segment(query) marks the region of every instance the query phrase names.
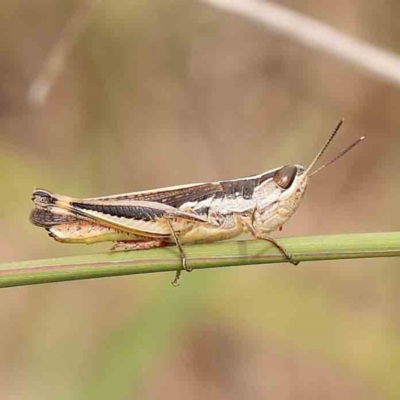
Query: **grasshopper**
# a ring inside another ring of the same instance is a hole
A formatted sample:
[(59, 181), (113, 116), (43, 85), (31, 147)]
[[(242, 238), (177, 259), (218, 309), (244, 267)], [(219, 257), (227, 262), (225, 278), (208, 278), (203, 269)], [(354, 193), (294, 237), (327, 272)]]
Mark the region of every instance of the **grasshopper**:
[(337, 156), (313, 172), (311, 170), (327, 148), (343, 123), (342, 119), (307, 169), (299, 165), (285, 165), (260, 174), (238, 179), (184, 185), (103, 197), (79, 199), (60, 195), (43, 189), (34, 190), (32, 199), (35, 207), (30, 216), (30, 220), (34, 225), (45, 228), (50, 236), (59, 242), (88, 244), (108, 241), (115, 242), (111, 250), (116, 251), (139, 250), (174, 245), (180, 250), (181, 268), (177, 271), (173, 284), (177, 286), (182, 270), (190, 271), (182, 245), (187, 244), (219, 241), (235, 237), (246, 231), (256, 238), (270, 242), (293, 264), (298, 264), (286, 250), (269, 234), (281, 227), (296, 211), (302, 201), (310, 177), (340, 158), (365, 138), (359, 138)]

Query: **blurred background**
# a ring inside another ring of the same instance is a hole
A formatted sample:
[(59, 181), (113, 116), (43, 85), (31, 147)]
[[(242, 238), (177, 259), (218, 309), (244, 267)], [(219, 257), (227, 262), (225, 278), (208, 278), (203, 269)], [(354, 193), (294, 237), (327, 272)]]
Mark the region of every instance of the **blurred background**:
[[(362, 134), (368, 139), (348, 156), (313, 179), (301, 208), (276, 237), (399, 230), (399, 120), (400, 88), (333, 57), (305, 47), (250, 20), (195, 1), (169, 0), (154, 2), (139, 0), (101, 1), (91, 10), (91, 2), (72, 0), (45, 1), (3, 0), (0, 15), (0, 192), (1, 262), (108, 251), (109, 244), (87, 246), (58, 244), (29, 222), (32, 189), (42, 187), (75, 197), (92, 197), (193, 182), (233, 178), (258, 173), (285, 164), (308, 164), (342, 116), (346, 123), (327, 153), (325, 161)], [(170, 286), (174, 273), (132, 276), (4, 289), (0, 290), (0, 386), (3, 399), (156, 399), (160, 398), (215, 399), (397, 399), (400, 395), (399, 369), (400, 365), (400, 271), (398, 258), (304, 263), (296, 268), (289, 264), (206, 270), (183, 275), (180, 288)], [(280, 3), (364, 41), (400, 53), (400, 2), (363, 0), (324, 2), (313, 0), (287, 0)], [(31, 87), (41, 74), (55, 44), (71, 49), (45, 100), (41, 104), (28, 96)]]

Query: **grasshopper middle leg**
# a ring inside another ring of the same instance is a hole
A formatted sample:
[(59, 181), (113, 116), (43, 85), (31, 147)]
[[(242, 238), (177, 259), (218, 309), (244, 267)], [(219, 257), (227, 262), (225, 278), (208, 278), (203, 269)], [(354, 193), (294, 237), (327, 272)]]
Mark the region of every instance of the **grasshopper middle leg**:
[(175, 286), (179, 286), (179, 281), (182, 270), (184, 270), (188, 272), (190, 272), (194, 269), (187, 266), (187, 262), (185, 253), (180, 242), (177, 234), (174, 229), (170, 220), (166, 218), (166, 221), (170, 229), (173, 238), (178, 249), (180, 253), (181, 259), (181, 269), (177, 270), (176, 273), (174, 280), (173, 279), (172, 284)]

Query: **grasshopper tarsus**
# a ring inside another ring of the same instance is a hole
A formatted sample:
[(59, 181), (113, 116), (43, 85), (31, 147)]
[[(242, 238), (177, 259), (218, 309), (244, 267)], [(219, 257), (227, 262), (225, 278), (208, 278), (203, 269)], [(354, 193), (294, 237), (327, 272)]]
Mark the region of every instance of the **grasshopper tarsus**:
[(297, 266), (299, 263), (299, 261), (295, 261), (290, 253), (288, 253), (286, 249), (277, 242), (275, 240), (271, 242), (282, 252), (282, 253), (286, 258), (288, 262), (290, 262), (292, 265)]
[(182, 260), (183, 269), (187, 272), (192, 272), (193, 270), (193, 268), (188, 266), (187, 263), (186, 257), (183, 257)]
[(299, 261), (295, 261), (290, 253), (288, 253), (286, 249), (282, 246), (277, 243), (271, 242), (272, 243), (280, 250), (282, 254), (286, 259), (289, 263), (295, 266), (296, 266), (300, 263)]
[(180, 286), (179, 279), (180, 281), (180, 277), (182, 270), (177, 270), (175, 276), (174, 280), (170, 283), (175, 287), (176, 287)]
[(298, 261), (293, 260), (290, 256), (290, 260), (289, 258), (288, 260), (291, 264), (295, 266), (299, 265), (300, 262)]

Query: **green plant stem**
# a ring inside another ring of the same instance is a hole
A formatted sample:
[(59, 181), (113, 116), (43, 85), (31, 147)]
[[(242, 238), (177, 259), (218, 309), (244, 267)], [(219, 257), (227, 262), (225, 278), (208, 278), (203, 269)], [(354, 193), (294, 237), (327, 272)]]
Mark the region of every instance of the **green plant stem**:
[[(110, 252), (88, 255), (7, 263), (0, 264), (0, 287), (9, 287), (54, 282), (147, 273), (174, 271), (180, 267), (179, 253), (175, 247), (168, 247), (159, 249), (125, 252)], [(288, 238), (279, 239), (279, 243), (286, 248), (296, 261), (308, 261), (400, 256), (400, 232), (383, 233), (353, 234)], [(211, 244), (184, 246), (189, 266), (195, 269), (287, 262), (277, 249), (268, 242), (259, 240), (220, 242)]]

